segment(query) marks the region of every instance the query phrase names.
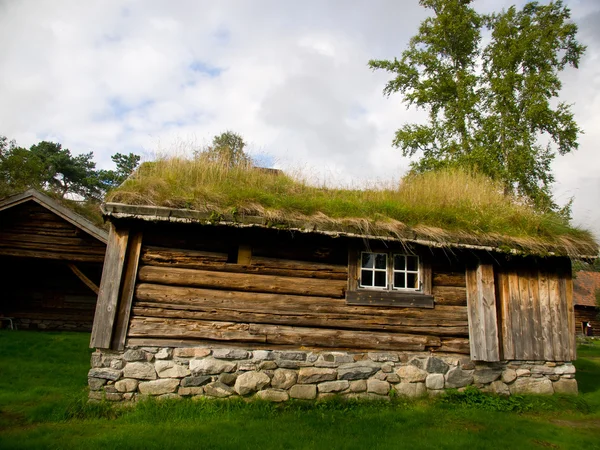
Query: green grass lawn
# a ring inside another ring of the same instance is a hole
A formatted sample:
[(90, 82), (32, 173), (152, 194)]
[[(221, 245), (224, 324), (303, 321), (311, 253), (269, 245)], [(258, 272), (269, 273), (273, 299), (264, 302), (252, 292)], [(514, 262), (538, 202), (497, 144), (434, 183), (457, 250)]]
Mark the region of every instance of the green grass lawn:
[(334, 401), (313, 404), (290, 402), (282, 405), (237, 401), (173, 401), (141, 403), (133, 408), (115, 408), (110, 405), (86, 403), (86, 376), (89, 365), (88, 334), (15, 331), (0, 330), (0, 448), (79, 448), (92, 449), (126, 448), (137, 449), (192, 448), (196, 449), (317, 448), (372, 449), (395, 448), (441, 449), (452, 448), (473, 449), (542, 448), (591, 449), (600, 448), (600, 342), (580, 346), (577, 376), (581, 393), (578, 397), (528, 397), (505, 399), (484, 396), (473, 392), (456, 396), (446, 401), (421, 400), (412, 402), (396, 400), (390, 403), (353, 403)]

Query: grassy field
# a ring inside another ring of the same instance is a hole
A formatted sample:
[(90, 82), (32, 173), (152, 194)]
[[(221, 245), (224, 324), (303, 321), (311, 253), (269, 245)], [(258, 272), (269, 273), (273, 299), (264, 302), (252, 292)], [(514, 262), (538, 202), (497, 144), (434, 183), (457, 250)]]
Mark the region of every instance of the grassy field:
[(177, 401), (140, 403), (134, 408), (114, 408), (109, 404), (86, 404), (86, 374), (89, 367), (88, 335), (72, 333), (43, 333), (0, 330), (0, 449), (41, 448), (121, 448), (142, 449), (187, 448), (202, 449), (309, 448), (380, 449), (388, 448), (437, 449), (465, 448), (474, 449), (539, 448), (588, 449), (600, 448), (600, 342), (580, 346), (577, 367), (581, 395), (577, 397), (528, 397), (501, 399), (472, 392), (437, 401), (423, 400), (412, 402), (396, 399), (389, 403), (351, 403), (335, 401), (314, 404), (294, 403), (275, 405), (260, 402), (226, 401)]

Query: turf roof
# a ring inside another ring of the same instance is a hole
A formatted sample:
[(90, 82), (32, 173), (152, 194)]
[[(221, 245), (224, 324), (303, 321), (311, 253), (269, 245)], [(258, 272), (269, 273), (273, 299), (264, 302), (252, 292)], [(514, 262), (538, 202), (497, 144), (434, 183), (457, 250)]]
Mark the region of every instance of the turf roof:
[(308, 232), (410, 241), (428, 245), (474, 247), (497, 251), (543, 255), (556, 254), (577, 257), (592, 257), (598, 253), (598, 246), (589, 232), (574, 227), (555, 213), (539, 213), (516, 199), (504, 195), (500, 186), (484, 177), (455, 170), (449, 170), (404, 178), (399, 184), (380, 184), (370, 189), (353, 189), (318, 187), (298, 177), (249, 167), (229, 167), (199, 159), (175, 158), (171, 157), (143, 164), (134, 175), (120, 187), (108, 195), (104, 210), (107, 215), (115, 217), (135, 217), (146, 220), (160, 220), (285, 228)]

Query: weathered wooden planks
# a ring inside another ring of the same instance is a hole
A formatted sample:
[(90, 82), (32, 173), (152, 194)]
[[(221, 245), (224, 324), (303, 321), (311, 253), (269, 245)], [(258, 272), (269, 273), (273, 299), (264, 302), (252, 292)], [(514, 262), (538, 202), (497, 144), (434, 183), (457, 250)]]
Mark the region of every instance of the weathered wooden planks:
[(121, 292), (115, 329), (112, 338), (111, 348), (119, 350), (123, 350), (127, 333), (131, 311), (136, 281), (142, 242), (142, 232), (134, 232), (129, 240), (126, 261), (124, 268), (122, 288)]
[(408, 350), (423, 351), (429, 347), (441, 347), (441, 341), (439, 337), (396, 334), (390, 333), (284, 326), (260, 324), (175, 319), (133, 317), (131, 321), (129, 338), (140, 338), (155, 337), (177, 339), (203, 339), (225, 341), (250, 342), (268, 343), (278, 345), (302, 345), (329, 348), (337, 348), (342, 347), (362, 349)]
[(498, 336), (498, 324), (496, 314), (496, 303), (493, 266), (489, 264), (479, 264), (476, 269), (468, 269), (466, 273), (468, 304), (470, 347), (470, 352), (472, 360), (487, 361), (500, 361), (500, 354)]
[(117, 309), (122, 275), (129, 234), (129, 230), (120, 228), (116, 229), (111, 223), (106, 253), (96, 309), (90, 344), (91, 348), (110, 348), (114, 322)]
[(259, 275), (240, 273), (229, 273), (190, 269), (156, 267), (150, 266), (141, 266), (139, 273), (139, 281), (173, 285), (188, 286), (240, 291), (303, 295), (330, 297), (343, 297), (347, 282), (339, 280), (327, 280), (307, 278), (283, 277), (268, 275)]
[(267, 275), (345, 280), (347, 276), (347, 266), (265, 257), (252, 255), (246, 245), (241, 261), (238, 254), (238, 264), (227, 263), (228, 255), (224, 253), (153, 247), (144, 247), (141, 262), (146, 265), (195, 269), (240, 273), (251, 273)]
[(569, 304), (569, 297), (572, 301), (572, 288), (569, 284), (570, 274), (559, 267), (548, 265), (542, 269), (512, 268), (501, 270), (498, 276), (500, 286), (498, 290), (501, 314), (503, 353), (503, 359), (561, 361), (569, 361), (575, 358), (574, 326), (572, 308)]
[(260, 312), (279, 311), (289, 313), (300, 313), (347, 314), (362, 320), (364, 316), (376, 316), (397, 318), (403, 321), (413, 319), (423, 320), (423, 325), (430, 325), (467, 326), (467, 314), (466, 307), (439, 305), (433, 311), (419, 308), (394, 308), (358, 306), (347, 305), (344, 299), (334, 298), (304, 296), (219, 290), (142, 283), (137, 286), (135, 294), (136, 303), (140, 302), (179, 305), (183, 308), (217, 308), (244, 311), (256, 311)]
[(434, 284), (432, 290), (432, 295), (434, 296), (436, 305), (442, 305), (467, 306), (467, 291), (466, 287), (448, 286), (439, 286)]

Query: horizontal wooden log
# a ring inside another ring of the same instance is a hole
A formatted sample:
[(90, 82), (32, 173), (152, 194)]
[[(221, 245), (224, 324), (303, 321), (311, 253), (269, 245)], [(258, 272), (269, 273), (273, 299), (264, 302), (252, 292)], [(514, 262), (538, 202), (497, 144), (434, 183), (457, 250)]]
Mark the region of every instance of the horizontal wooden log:
[(441, 338), (441, 346), (434, 350), (440, 352), (457, 353), (469, 355), (470, 353), (470, 346), (468, 338)]
[(87, 239), (83, 239), (80, 237), (67, 237), (51, 236), (40, 234), (14, 233), (0, 232), (0, 242), (29, 243), (33, 243), (70, 246), (86, 246), (95, 245), (105, 247), (104, 245), (92, 238)]
[(343, 347), (359, 349), (373, 349), (407, 351), (423, 351), (427, 348), (441, 346), (441, 341), (439, 337), (431, 336), (422, 336), (372, 332), (269, 325), (263, 324), (247, 324), (241, 323), (174, 319), (143, 318), (132, 317), (128, 337), (133, 338), (149, 338), (204, 339), (224, 341), (255, 342), (282, 345), (313, 346), (325, 348), (336, 347)]
[(467, 312), (466, 307), (456, 306), (436, 305), (434, 310), (426, 310), (418, 308), (396, 308), (355, 306), (347, 305), (344, 299), (320, 297), (244, 292), (182, 287), (143, 283), (137, 286), (135, 296), (136, 301), (143, 302), (178, 305), (183, 308), (200, 309), (214, 308), (262, 312), (279, 311), (287, 313), (306, 313), (345, 314), (357, 316), (377, 316), (397, 318), (398, 320), (417, 319), (452, 326), (463, 326), (467, 324)]
[(433, 277), (433, 286), (445, 286), (466, 287), (466, 283), (465, 272), (434, 272)]
[(466, 288), (450, 286), (436, 286), (434, 285), (432, 293), (435, 299), (436, 304), (444, 305), (465, 306), (467, 305), (467, 297)]
[(283, 277), (268, 275), (258, 275), (238, 273), (229, 273), (190, 269), (147, 266), (141, 266), (139, 273), (139, 281), (146, 282), (173, 285), (211, 288), (216, 289), (239, 291), (318, 296), (329, 297), (343, 297), (346, 284), (344, 280), (327, 280), (307, 278)]
[(148, 246), (143, 248), (142, 263), (146, 265), (174, 267), (227, 272), (238, 273), (247, 273), (293, 277), (347, 280), (347, 266), (288, 260), (253, 256), (250, 265), (235, 264), (227, 263), (228, 255), (224, 253), (165, 248)]
[(14, 241), (0, 241), (0, 248), (19, 248), (31, 250), (37, 250), (59, 252), (95, 254), (104, 254), (106, 247), (102, 246), (91, 245), (87, 243), (68, 245), (54, 244), (51, 242), (32, 242), (20, 241), (22, 242)]
[(468, 336), (468, 328), (466, 324), (462, 326), (449, 326), (445, 324), (436, 324), (424, 320), (396, 319), (388, 317), (370, 316), (356, 316), (340, 314), (317, 314), (278, 312), (280, 311), (262, 312), (239, 311), (228, 309), (222, 309), (208, 308), (204, 310), (195, 310), (172, 308), (171, 305), (144, 303), (135, 303), (133, 310), (133, 316), (144, 317), (171, 318), (239, 322), (297, 326), (333, 328), (359, 330), (388, 331), (397, 333), (418, 334), (441, 336)]
[(391, 291), (363, 290), (357, 291), (351, 291), (347, 292), (346, 297), (347, 303), (351, 305), (376, 306), (382, 306), (405, 307), (434, 309), (434, 300), (433, 296), (420, 293), (410, 293)]
[(0, 247), (0, 255), (47, 259), (66, 261), (87, 262), (91, 262), (102, 263), (104, 260), (104, 254), (95, 254), (75, 253), (56, 251), (44, 251), (32, 249), (10, 248), (4, 248)]

